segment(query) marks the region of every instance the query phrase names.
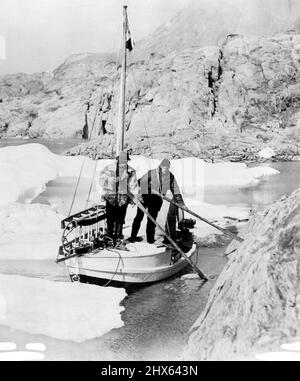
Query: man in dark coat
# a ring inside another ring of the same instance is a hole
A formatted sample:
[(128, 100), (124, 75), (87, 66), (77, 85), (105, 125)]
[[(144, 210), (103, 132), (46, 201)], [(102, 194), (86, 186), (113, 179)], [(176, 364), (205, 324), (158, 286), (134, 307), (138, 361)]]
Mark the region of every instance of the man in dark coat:
[[(174, 201), (184, 206), (184, 203), (178, 185), (174, 176), (170, 171), (170, 160), (164, 159), (156, 169), (150, 170), (139, 180), (140, 188), (143, 199), (143, 205), (148, 211), (151, 216), (156, 220), (157, 217), (163, 202), (161, 195), (165, 195), (170, 190), (173, 195)], [(133, 222), (130, 240), (128, 241), (133, 242), (137, 240), (137, 237), (144, 214), (138, 207), (136, 216)], [(149, 243), (154, 243), (155, 239), (155, 225), (148, 217), (146, 229), (147, 241)], [(172, 229), (175, 229), (172, 224)], [(171, 234), (174, 235), (172, 230)]]

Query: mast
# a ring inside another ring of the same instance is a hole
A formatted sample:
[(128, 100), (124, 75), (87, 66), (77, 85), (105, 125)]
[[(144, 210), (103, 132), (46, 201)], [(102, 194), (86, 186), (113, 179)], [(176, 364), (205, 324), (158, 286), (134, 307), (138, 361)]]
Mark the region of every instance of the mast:
[(125, 104), (126, 82), (126, 75), (127, 53), (126, 44), (127, 38), (128, 26), (127, 9), (127, 5), (123, 5), (123, 29), (122, 52), (122, 68), (120, 86), (120, 97), (118, 121), (117, 132), (116, 154), (118, 155), (120, 152), (124, 150), (124, 142), (125, 120)]

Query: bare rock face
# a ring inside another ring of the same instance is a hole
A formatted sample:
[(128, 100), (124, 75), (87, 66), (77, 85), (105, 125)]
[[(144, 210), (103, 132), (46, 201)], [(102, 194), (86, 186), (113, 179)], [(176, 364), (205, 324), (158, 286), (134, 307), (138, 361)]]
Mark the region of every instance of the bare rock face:
[[(300, 131), (299, 127), (300, 103), (299, 71), (300, 53), (300, 32), (296, 30), (297, 21), (292, 16), (298, 11), (298, 6), (291, 2), (290, 17), (280, 20), (273, 11), (281, 4), (288, 10), (286, 3), (281, 0), (251, 1), (242, 10), (240, 0), (224, 0), (220, 9), (209, 0), (193, 1), (190, 6), (178, 13), (176, 17), (145, 40), (138, 43), (129, 58), (127, 82), (126, 121), (126, 145), (133, 149), (133, 153), (156, 156), (178, 157), (195, 156), (209, 161), (226, 160), (234, 161), (259, 159), (257, 155), (264, 148), (272, 148), (277, 158), (289, 158), (300, 153)], [(0, 77), (0, 137), (60, 138), (77, 137), (80, 145), (82, 138), (92, 141), (67, 152), (71, 155), (84, 154), (94, 157), (108, 157), (113, 154), (117, 121), (120, 73), (120, 66), (114, 55), (85, 53), (71, 56), (52, 73), (44, 73), (31, 75), (21, 74)], [(270, 34), (282, 27), (284, 31), (291, 27), (295, 29), (263, 38), (258, 37), (262, 33)], [(261, 21), (270, 20), (269, 24)]]
[(93, 99), (101, 87), (107, 79), (104, 74), (112, 78), (110, 55), (96, 54), (80, 54), (69, 58), (51, 74), (44, 73), (31, 75), (21, 74), (0, 77), (0, 131), (4, 137), (27, 136), (34, 138), (40, 137), (47, 138), (72, 137), (81, 137), (85, 121), (85, 116), (88, 111), (99, 105), (93, 105)]
[[(139, 61), (130, 65), (128, 76), (128, 90), (126, 144), (136, 153), (171, 156), (172, 157), (195, 156), (208, 160), (228, 159), (233, 161), (258, 159), (258, 152), (267, 147), (272, 149), (281, 159), (286, 155), (297, 155), (300, 148), (299, 114), (300, 110), (299, 64), (300, 56), (300, 33), (290, 32), (283, 34), (278, 34), (271, 38), (247, 38), (239, 35), (227, 37), (220, 47), (193, 48), (170, 54), (166, 56), (154, 55), (146, 61)], [(107, 141), (100, 138), (88, 144), (89, 152), (96, 149), (106, 155), (105, 145)], [(107, 124), (107, 128), (112, 140), (116, 122), (117, 102), (112, 107), (112, 115)], [(69, 152), (74, 154), (77, 150)]]
[(300, 188), (289, 197), (276, 203), (261, 215), (257, 215), (250, 223), (244, 242), (239, 246), (238, 250), (230, 255), (230, 259), (211, 292), (206, 308), (192, 328), (184, 356), (188, 360), (223, 360), (247, 357), (261, 351), (269, 350), (276, 347), (284, 342), (288, 342), (300, 333), (299, 315), (300, 311)]
[(144, 59), (153, 53), (160, 54), (165, 56), (172, 52), (197, 47), (197, 48), (209, 46), (220, 46), (227, 35), (236, 35), (238, 34), (258, 38), (261, 36), (270, 36), (277, 32), (280, 32), (294, 28), (297, 23), (297, 17), (300, 11), (300, 4), (295, 0), (213, 0), (190, 0), (187, 6), (180, 11), (174, 18), (162, 25), (149, 36), (137, 44), (138, 48), (134, 54), (136, 58)]

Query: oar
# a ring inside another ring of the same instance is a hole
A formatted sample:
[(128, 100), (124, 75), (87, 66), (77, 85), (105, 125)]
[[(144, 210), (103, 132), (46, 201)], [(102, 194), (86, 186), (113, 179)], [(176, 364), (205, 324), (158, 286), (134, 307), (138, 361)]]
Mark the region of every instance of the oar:
[(240, 237), (234, 234), (229, 231), (214, 224), (206, 219), (195, 213), (189, 209), (185, 206), (179, 204), (166, 196), (152, 190), (152, 193), (154, 193), (160, 196), (167, 201), (172, 204), (183, 210), (197, 218), (204, 222), (221, 231), (225, 234), (236, 240), (240, 242), (241, 242), (245, 241)]
[(202, 272), (193, 262), (180, 248), (164, 230), (148, 212), (140, 202), (135, 198), (130, 195), (129, 196), (132, 201), (136, 204), (138, 208), (142, 210), (147, 216), (163, 234), (173, 246), (188, 262), (199, 276), (202, 279), (206, 281), (208, 280), (207, 278)]

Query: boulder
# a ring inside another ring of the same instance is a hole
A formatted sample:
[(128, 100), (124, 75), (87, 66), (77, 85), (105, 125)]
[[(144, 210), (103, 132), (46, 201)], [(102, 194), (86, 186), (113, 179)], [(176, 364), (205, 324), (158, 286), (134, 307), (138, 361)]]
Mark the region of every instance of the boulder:
[(286, 342), (290, 342), (300, 334), (299, 314), (300, 310), (300, 280), (299, 276), (300, 262), (300, 188), (290, 196), (283, 199), (261, 213), (254, 216), (249, 223), (244, 242), (239, 245), (236, 251), (231, 251), (228, 263), (218, 279), (211, 292), (205, 309), (190, 331), (188, 344), (185, 349), (184, 358), (191, 360), (224, 360), (254, 358), (255, 353), (271, 350)]

